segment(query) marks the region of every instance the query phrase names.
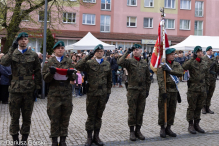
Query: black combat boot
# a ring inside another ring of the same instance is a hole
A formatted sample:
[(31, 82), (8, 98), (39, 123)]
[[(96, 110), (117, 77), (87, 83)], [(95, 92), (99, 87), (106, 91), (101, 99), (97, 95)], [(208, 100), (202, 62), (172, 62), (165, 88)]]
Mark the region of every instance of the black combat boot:
[(105, 144), (100, 140), (99, 135), (100, 129), (96, 129), (98, 130), (94, 130), (93, 142), (97, 145), (99, 146), (103, 146)]
[(206, 106), (206, 111), (207, 113), (214, 114), (214, 112), (210, 110), (209, 106)]
[(191, 120), (190, 122), (189, 120), (189, 124), (188, 131), (192, 134), (196, 134), (196, 132), (194, 128), (193, 120)]
[(67, 146), (66, 141), (66, 136), (61, 136), (60, 139), (59, 146)]
[(17, 133), (16, 135), (12, 135), (13, 139), (13, 146), (19, 146), (19, 138)]
[(130, 126), (130, 140), (132, 141), (136, 141), (136, 138), (134, 130), (134, 126)]
[(162, 124), (160, 131), (160, 137), (165, 138), (166, 138), (166, 135), (165, 128)]
[(199, 125), (200, 120), (194, 120), (194, 129), (199, 132), (201, 133), (205, 133), (205, 132)]
[(86, 141), (85, 146), (91, 146), (92, 144), (92, 135), (93, 131), (91, 130), (87, 130), (87, 143)]
[(135, 134), (136, 138), (137, 138), (141, 140), (145, 140), (145, 138), (142, 134), (140, 130), (141, 128), (141, 126), (137, 125), (136, 127)]
[(206, 107), (205, 105), (202, 109), (202, 114), (206, 114), (207, 112), (206, 111)]
[(52, 146), (58, 146), (58, 144), (57, 137), (52, 137)]
[(171, 125), (167, 125), (167, 126), (165, 130), (167, 136), (168, 135), (172, 137), (176, 137), (177, 136), (176, 133), (172, 132), (171, 127)]
[(21, 142), (21, 146), (27, 146), (27, 144), (28, 134), (23, 134), (22, 137)]

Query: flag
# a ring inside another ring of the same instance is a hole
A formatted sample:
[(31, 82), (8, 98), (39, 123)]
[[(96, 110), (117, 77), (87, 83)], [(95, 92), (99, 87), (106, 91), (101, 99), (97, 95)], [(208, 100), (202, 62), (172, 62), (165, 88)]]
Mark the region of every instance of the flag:
[[(154, 48), (152, 55), (151, 60), (150, 66), (154, 73), (155, 72), (156, 72), (158, 67), (162, 61), (163, 49), (163, 44), (162, 29), (163, 25), (162, 27), (163, 23), (164, 19), (162, 20), (161, 21), (158, 28), (158, 37), (155, 45)], [(169, 44), (166, 32), (165, 30), (165, 49), (168, 49), (169, 48)]]

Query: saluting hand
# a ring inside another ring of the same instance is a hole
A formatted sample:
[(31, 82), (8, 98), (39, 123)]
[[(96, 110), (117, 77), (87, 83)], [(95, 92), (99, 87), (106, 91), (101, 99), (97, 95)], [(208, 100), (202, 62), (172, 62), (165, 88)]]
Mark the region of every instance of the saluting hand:
[(88, 56), (89, 56), (89, 60), (90, 59), (94, 56), (95, 53), (94, 52), (90, 52)]

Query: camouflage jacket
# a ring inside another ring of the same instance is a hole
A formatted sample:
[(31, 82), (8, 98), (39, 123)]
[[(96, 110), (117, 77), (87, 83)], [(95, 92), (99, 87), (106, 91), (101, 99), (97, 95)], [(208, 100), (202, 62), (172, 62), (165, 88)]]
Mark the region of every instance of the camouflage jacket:
[[(9, 87), (9, 92), (12, 93), (25, 93), (32, 92), (36, 89), (40, 89), (41, 83), (41, 65), (37, 54), (34, 52), (30, 50), (28, 50), (22, 54), (18, 49), (12, 50), (14, 49), (10, 48), (7, 54), (4, 55), (1, 59), (1, 64), (4, 66), (10, 66), (11, 64), (12, 73), (12, 77), (11, 84)], [(34, 74), (34, 78), (33, 76)]]
[(206, 62), (202, 59), (200, 63), (195, 59), (193, 58), (185, 62), (182, 66), (184, 70), (189, 70), (190, 77), (188, 83), (188, 91), (192, 91), (207, 92), (205, 91), (209, 89), (209, 68), (207, 66)]
[(87, 73), (87, 80), (89, 84), (88, 95), (93, 96), (100, 96), (111, 93), (112, 81), (112, 73), (110, 65), (111, 64), (107, 61), (103, 61), (100, 65), (96, 60), (96, 59), (89, 60), (87, 55), (85, 58), (79, 61), (76, 65), (76, 69)]
[(47, 83), (49, 83), (49, 91), (48, 95), (51, 96), (68, 96), (72, 94), (72, 87), (70, 83), (70, 81), (74, 81), (76, 78), (76, 76), (74, 72), (70, 77), (69, 75), (67, 80), (56, 80), (54, 79), (54, 75), (50, 73), (50, 71), (49, 67), (52, 66), (56, 67), (57, 68), (65, 69), (74, 68), (74, 64), (73, 64), (72, 60), (64, 56), (62, 61), (60, 62), (54, 57), (50, 58), (49, 60), (45, 62), (42, 73), (44, 81)]
[[(175, 83), (171, 77), (167, 72), (166, 77), (166, 92), (165, 91), (164, 76), (164, 72), (162, 68), (162, 66), (161, 64), (157, 70), (157, 77), (159, 89), (159, 93), (161, 94), (168, 92), (178, 92), (177, 87), (176, 89), (176, 85)], [(174, 61), (173, 61), (172, 65), (171, 63), (170, 65), (168, 61), (167, 63), (170, 67), (172, 70), (171, 69), (170, 74), (175, 76), (180, 77), (182, 76), (184, 71), (182, 67), (178, 62)]]
[(127, 69), (128, 73), (128, 89), (135, 89), (142, 90), (146, 90), (146, 92), (149, 92), (150, 86), (151, 85), (150, 74), (147, 62), (146, 61), (142, 59), (139, 61), (133, 58), (129, 59), (126, 59), (128, 53), (126, 50), (126, 52), (118, 61), (118, 65), (123, 67)]
[(207, 65), (209, 68), (209, 78), (210, 82), (216, 82), (217, 74), (217, 73), (219, 69), (218, 62), (215, 57), (209, 58), (206, 54), (203, 58), (203, 59), (207, 64)]

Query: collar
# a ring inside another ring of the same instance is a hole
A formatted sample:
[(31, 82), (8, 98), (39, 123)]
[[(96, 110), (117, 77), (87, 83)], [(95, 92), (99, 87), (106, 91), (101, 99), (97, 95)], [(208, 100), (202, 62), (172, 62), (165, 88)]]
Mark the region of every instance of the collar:
[(201, 59), (197, 57), (196, 59), (200, 64), (201, 60)]
[(210, 58), (211, 60), (212, 56), (213, 55), (207, 55), (209, 59)]
[(171, 64), (174, 62), (172, 61), (167, 60), (168, 63)]
[(22, 50), (18, 48), (18, 49), (22, 54), (26, 52), (27, 50), (27, 48), (23, 50)]
[(134, 56), (134, 58), (138, 61), (140, 61), (140, 57), (138, 57)]
[(62, 61), (64, 56), (59, 57), (55, 56), (57, 60), (57, 61), (61, 62)]
[(101, 59), (97, 59), (96, 57), (96, 61), (100, 64), (103, 62), (103, 58)]

